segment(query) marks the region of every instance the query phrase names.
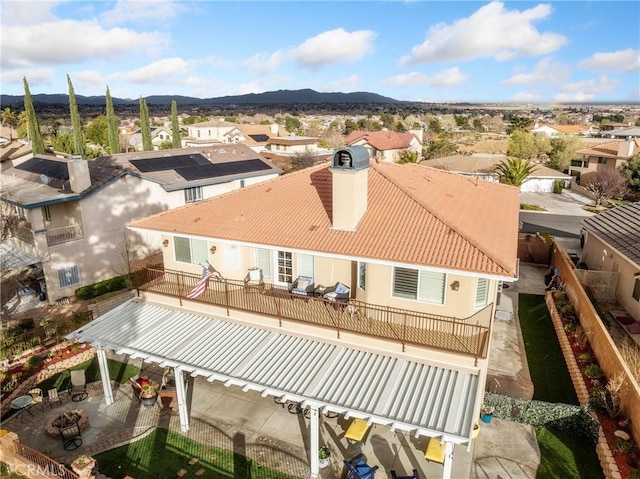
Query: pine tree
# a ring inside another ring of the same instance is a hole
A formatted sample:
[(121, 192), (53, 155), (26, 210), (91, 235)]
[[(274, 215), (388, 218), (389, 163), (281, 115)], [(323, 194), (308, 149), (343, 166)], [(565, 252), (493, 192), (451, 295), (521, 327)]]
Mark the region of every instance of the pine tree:
[(177, 102), (173, 99), (171, 106), (171, 113), (172, 135), (172, 144), (173, 148), (181, 148), (181, 142), (180, 131), (177, 112)]
[(142, 139), (143, 151), (152, 151), (153, 147), (151, 138), (151, 134), (149, 117), (148, 108), (145, 100), (140, 96), (140, 118)]
[(84, 156), (85, 152), (85, 144), (81, 121), (74, 90), (71, 80), (68, 74), (67, 75), (69, 94), (69, 104), (72, 127), (74, 146), (73, 150), (74, 154)]
[(26, 77), (23, 77), (23, 82), (25, 90), (24, 101), (25, 110), (27, 118), (27, 124), (29, 140), (31, 141), (32, 151), (34, 155), (45, 154), (45, 148), (38, 120), (35, 111), (32, 98), (30, 92), (28, 83)]
[(118, 121), (115, 115), (112, 98), (109, 89), (107, 85), (106, 96), (106, 107), (108, 130), (108, 138), (110, 153), (115, 154), (120, 153), (120, 147), (118, 131)]

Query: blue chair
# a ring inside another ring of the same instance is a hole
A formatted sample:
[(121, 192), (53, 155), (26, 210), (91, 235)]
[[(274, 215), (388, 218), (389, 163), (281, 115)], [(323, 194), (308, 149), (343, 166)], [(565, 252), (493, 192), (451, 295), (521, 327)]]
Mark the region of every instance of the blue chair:
[(348, 460), (344, 460), (344, 462), (347, 472), (345, 479), (373, 479), (378, 466), (369, 466), (362, 458), (363, 454), (361, 453)]

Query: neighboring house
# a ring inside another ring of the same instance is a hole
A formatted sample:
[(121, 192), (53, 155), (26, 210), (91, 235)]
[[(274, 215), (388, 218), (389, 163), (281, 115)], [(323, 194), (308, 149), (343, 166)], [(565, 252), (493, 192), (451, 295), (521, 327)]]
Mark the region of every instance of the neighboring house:
[[(172, 135), (171, 131), (166, 129), (163, 127), (150, 127), (152, 144), (155, 150), (159, 150), (162, 143), (172, 141)], [(142, 129), (138, 129), (132, 133), (128, 139), (128, 144), (138, 151), (143, 151)]]
[[(491, 182), (473, 182), (463, 176), (413, 164), (401, 165), (371, 162), (367, 149), (358, 146), (335, 150), (330, 164), (318, 165), (247, 188), (133, 222), (130, 229), (145, 235), (162, 235), (164, 270), (141, 269), (135, 283), (143, 298), (130, 301), (74, 333), (78, 339), (97, 345), (99, 356), (119, 342), (117, 350), (175, 368), (175, 377), (199, 376), (283, 400), (299, 401), (310, 408), (310, 476), (318, 476), (319, 411), (332, 411), (373, 424), (441, 441), (446, 451), (442, 477), (456, 477), (456, 450), (467, 453), (484, 396), (491, 331), (501, 283), (517, 280), (518, 189)], [(186, 393), (182, 382), (177, 388), (181, 429), (189, 430)], [(191, 300), (186, 297), (199, 279), (204, 266), (217, 274), (200, 282), (202, 295)], [(252, 268), (259, 268), (259, 286), (246, 286)], [(108, 403), (113, 391), (104, 390)]]
[(345, 140), (346, 146), (364, 146), (369, 152), (369, 156), (379, 162), (393, 163), (397, 162), (399, 154), (404, 151), (416, 152), (421, 158), (422, 144), (418, 136), (413, 133), (404, 133), (389, 131), (359, 131), (357, 130), (350, 133)]
[(632, 203), (627, 205), (615, 207), (604, 212), (587, 218), (582, 221), (583, 228), (586, 232), (584, 239), (583, 254), (581, 260), (587, 264), (589, 270), (595, 270), (617, 272), (616, 300), (635, 320), (640, 322), (640, 203)]
[(283, 136), (281, 137), (275, 137), (271, 138), (267, 141), (266, 150), (274, 154), (282, 156), (292, 156), (305, 153), (314, 153), (319, 150), (317, 137), (289, 136)]
[(590, 125), (568, 125), (546, 124), (541, 124), (536, 122), (535, 124), (527, 128), (526, 130), (533, 134), (538, 136), (555, 137), (571, 135), (576, 136), (589, 136), (593, 131)]
[[(507, 159), (506, 155), (492, 154), (477, 154), (475, 155), (454, 155), (437, 159), (422, 161), (420, 165), (446, 170), (468, 176), (480, 178), (484, 180), (498, 182), (499, 177), (495, 170), (496, 165), (500, 162)], [(520, 187), (520, 192), (554, 192), (554, 188), (556, 181), (561, 181), (566, 188), (570, 187), (571, 176), (545, 166), (541, 164), (536, 164), (534, 171)]]
[(640, 127), (634, 127), (622, 129), (618, 129), (602, 132), (601, 136), (619, 139), (627, 139), (640, 138)]
[(3, 172), (10, 168), (11, 168), (20, 164), (33, 156), (31, 145), (27, 142), (22, 140), (17, 140), (13, 140), (7, 141), (0, 144), (0, 161), (1, 171)]
[(256, 152), (260, 152), (266, 148), (269, 140), (273, 137), (284, 136), (290, 135), (286, 130), (281, 130), (276, 123), (269, 125), (239, 124), (224, 134), (223, 139), (223, 143), (239, 144), (243, 144), (249, 147)]
[(188, 133), (186, 137), (182, 138), (182, 144), (186, 147), (194, 147), (211, 146), (225, 142), (225, 135), (237, 126), (236, 124), (218, 120), (211, 120), (203, 122), (188, 125)]
[(603, 131), (611, 131), (625, 129), (629, 128), (631, 125), (626, 123), (614, 122), (610, 122), (608, 123), (602, 123), (600, 126), (600, 130)]
[[(5, 172), (1, 178), (3, 207), (13, 206), (21, 223), (11, 241), (11, 245), (42, 264), (49, 300), (72, 295), (78, 287), (125, 273), (128, 269), (123, 253), (126, 245), (124, 232), (130, 221), (277, 177), (282, 171), (247, 147), (236, 145), (198, 151), (183, 149), (120, 154), (97, 158), (91, 161), (58, 159), (53, 157), (37, 156)], [(132, 248), (144, 244), (152, 248), (160, 248), (160, 239), (156, 237), (135, 238), (131, 235)]]
[(640, 154), (640, 137), (628, 140), (615, 140), (602, 143), (577, 151), (575, 154), (580, 156), (570, 162), (569, 174), (576, 177), (577, 183), (584, 186), (588, 181), (589, 178), (594, 172), (609, 169), (619, 168), (626, 161), (634, 156)]

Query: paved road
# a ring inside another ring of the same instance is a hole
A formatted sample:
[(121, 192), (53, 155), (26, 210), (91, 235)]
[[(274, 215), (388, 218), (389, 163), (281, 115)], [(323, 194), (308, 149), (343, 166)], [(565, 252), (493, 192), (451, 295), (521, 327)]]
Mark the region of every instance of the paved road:
[(562, 215), (543, 213), (539, 213), (524, 211), (520, 211), (520, 221), (522, 224), (521, 232), (526, 233), (533, 233), (546, 231), (556, 237), (579, 238), (580, 227), (580, 223), (586, 216)]

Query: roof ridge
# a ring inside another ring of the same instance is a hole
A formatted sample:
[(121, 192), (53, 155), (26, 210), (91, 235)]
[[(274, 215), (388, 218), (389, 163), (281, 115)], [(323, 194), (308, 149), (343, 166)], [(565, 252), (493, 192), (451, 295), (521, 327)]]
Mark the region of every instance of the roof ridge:
[[(468, 234), (463, 234), (459, 226), (446, 221), (432, 208), (425, 202), (421, 201), (401, 186), (377, 167), (377, 164), (373, 163), (375, 172), (376, 171), (405, 195), (417, 204), (426, 210), (441, 223), (449, 228), (470, 245), (489, 257), (505, 271), (509, 271), (509, 267), (504, 264), (501, 259), (498, 258), (492, 253), (479, 246), (480, 241), (474, 238), (469, 238)], [(431, 169), (441, 173), (460, 177), (461, 175), (449, 171), (436, 169), (431, 167), (422, 167)], [(477, 178), (462, 178), (478, 185), (480, 181), (484, 181)], [(388, 164), (388, 166), (397, 167), (403, 167), (396, 164)]]

